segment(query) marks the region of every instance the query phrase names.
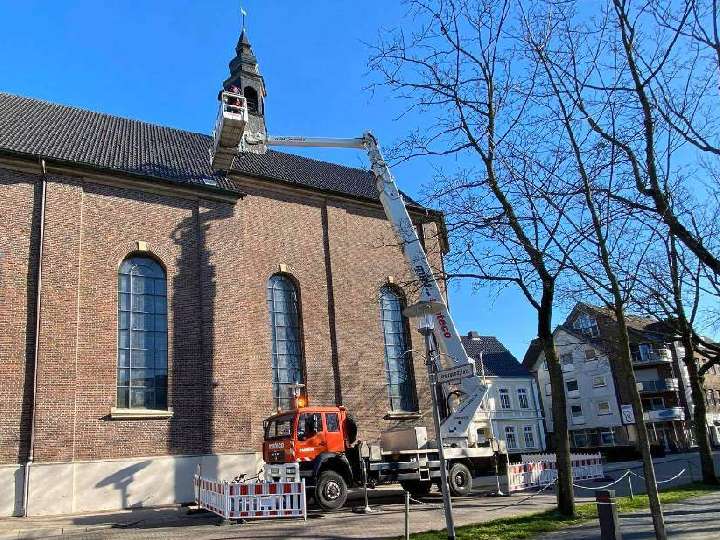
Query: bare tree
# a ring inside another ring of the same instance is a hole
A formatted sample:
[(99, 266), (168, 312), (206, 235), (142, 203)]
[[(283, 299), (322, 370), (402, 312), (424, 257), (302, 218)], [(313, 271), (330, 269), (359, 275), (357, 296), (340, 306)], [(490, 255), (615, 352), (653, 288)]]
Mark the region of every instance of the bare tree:
[[(566, 142), (574, 159), (576, 174), (568, 174), (568, 190), (582, 195), (582, 210), (566, 214), (566, 218), (573, 222), (579, 236), (583, 237), (587, 247), (579, 252), (586, 257), (568, 258), (582, 285), (614, 313), (618, 331), (614, 367), (620, 380), (627, 381), (638, 438), (638, 445), (642, 455), (646, 486), (657, 539), (667, 537), (659, 498), (646, 425), (642, 420), (644, 415), (640, 396), (636, 385), (631, 353), (626, 311), (634, 281), (632, 277), (636, 268), (643, 264), (645, 252), (642, 248), (633, 254), (626, 241), (629, 237), (633, 243), (642, 245), (637, 235), (646, 232), (637, 227), (638, 222), (632, 212), (626, 212), (610, 199), (597, 194), (616, 191), (615, 178), (617, 161), (613, 146), (594, 143), (587, 132), (578, 126), (577, 111), (561, 70), (558, 69), (558, 54), (565, 46), (574, 51), (577, 47), (561, 13), (551, 11), (548, 19), (537, 26), (535, 17), (524, 16), (526, 42), (544, 71), (547, 94), (555, 99), (548, 106), (556, 112), (557, 120), (564, 129)], [(554, 33), (559, 30), (564, 33), (557, 44)], [(550, 21), (557, 18), (561, 20), (556, 27)], [(603, 273), (594, 270), (599, 263)], [(590, 139), (589, 148), (584, 147), (584, 142)]]
[[(371, 67), (398, 96), (408, 102), (410, 110), (420, 111), (429, 121), (398, 146), (395, 157), (403, 160), (419, 156), (462, 156), (470, 166), (454, 175), (439, 172), (433, 195), (443, 202), (447, 212), (451, 236), (462, 245), (448, 273), (449, 277), (474, 279), (517, 287), (537, 313), (538, 335), (548, 365), (553, 395), (552, 408), (554, 429), (553, 440), (558, 462), (558, 509), (564, 515), (571, 516), (575, 513), (563, 376), (551, 334), (556, 282), (563, 269), (562, 255), (549, 256), (562, 234), (559, 214), (554, 209), (559, 202), (551, 204), (537, 194), (550, 192), (557, 175), (544, 173), (529, 156), (528, 144), (540, 153), (540, 148), (533, 142), (542, 128), (542, 119), (529, 115), (535, 69), (515, 48), (510, 10), (512, 2), (488, 0), (455, 0), (429, 2), (409, 1), (416, 28), (407, 33), (401, 29), (390, 37), (381, 38), (370, 61)], [(546, 167), (552, 169), (554, 160), (549, 158)]]
[(636, 300), (636, 304), (647, 313), (665, 321), (669, 331), (673, 333), (683, 345), (684, 354), (682, 360), (687, 369), (692, 401), (692, 426), (699, 449), (703, 482), (718, 485), (718, 480), (714, 465), (707, 424), (704, 382), (704, 375), (717, 355), (715, 351), (708, 351), (706, 347), (702, 347), (699, 333), (696, 329), (702, 325), (702, 300), (711, 290), (704, 283), (702, 265), (692, 253), (677, 242), (676, 238), (667, 232), (661, 244), (662, 248), (657, 261), (646, 266)]

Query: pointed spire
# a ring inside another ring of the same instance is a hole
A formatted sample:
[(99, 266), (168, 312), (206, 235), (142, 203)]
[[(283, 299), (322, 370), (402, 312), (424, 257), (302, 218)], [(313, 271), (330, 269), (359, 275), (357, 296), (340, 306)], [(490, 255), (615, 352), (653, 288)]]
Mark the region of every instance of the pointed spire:
[[(264, 80), (260, 72), (257, 61), (248, 37), (247, 32), (243, 27), (235, 49), (237, 55), (230, 61), (229, 66), (230, 75), (223, 83), (224, 90), (229, 90), (233, 87), (237, 87), (244, 95), (248, 103), (249, 123), (247, 130), (260, 136), (266, 136), (264, 112), (266, 92)], [(263, 153), (265, 150), (264, 145), (259, 145), (250, 151)]]
[(230, 77), (225, 81), (224, 86), (226, 89), (231, 85), (235, 85), (244, 89), (245, 85), (239, 83), (250, 79), (254, 79), (258, 80), (260, 86), (258, 94), (265, 94), (264, 83), (260, 75), (256, 57), (249, 40), (247, 32), (243, 29), (236, 45), (236, 56), (230, 61), (229, 65)]

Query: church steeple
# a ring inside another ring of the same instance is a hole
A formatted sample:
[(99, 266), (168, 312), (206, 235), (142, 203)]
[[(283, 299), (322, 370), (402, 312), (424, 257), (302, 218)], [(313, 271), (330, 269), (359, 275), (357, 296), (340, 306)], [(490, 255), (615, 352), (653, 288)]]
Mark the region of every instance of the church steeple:
[[(247, 31), (243, 28), (236, 46), (236, 55), (229, 63), (230, 76), (224, 81), (223, 86), (226, 91), (234, 86), (238, 88), (246, 98), (248, 104), (249, 122), (246, 131), (263, 137), (267, 136), (264, 114), (266, 92), (264, 80), (260, 72), (255, 54), (249, 41)], [(247, 150), (265, 151), (264, 145), (252, 147)]]

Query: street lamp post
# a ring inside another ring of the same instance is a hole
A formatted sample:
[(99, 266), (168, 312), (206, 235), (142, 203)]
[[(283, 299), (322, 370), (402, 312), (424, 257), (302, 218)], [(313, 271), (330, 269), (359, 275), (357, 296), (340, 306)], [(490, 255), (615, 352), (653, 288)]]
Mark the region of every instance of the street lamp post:
[(433, 417), (436, 436), (436, 441), (440, 463), (441, 489), (443, 497), (445, 518), (448, 536), (448, 540), (455, 540), (455, 530), (452, 512), (452, 502), (450, 497), (447, 471), (441, 434), (441, 430), (438, 406), (436, 375), (435, 375), (437, 367), (433, 357), (434, 347), (432, 341), (433, 324), (434, 324), (432, 315), (426, 314), (419, 319), (418, 331), (424, 336), (426, 351), (426, 363), (431, 389)]

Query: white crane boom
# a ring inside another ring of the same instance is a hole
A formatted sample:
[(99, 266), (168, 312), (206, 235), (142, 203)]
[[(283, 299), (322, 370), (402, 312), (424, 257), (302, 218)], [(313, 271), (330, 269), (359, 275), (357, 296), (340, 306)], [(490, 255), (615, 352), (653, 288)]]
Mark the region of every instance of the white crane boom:
[[(269, 146), (326, 147), (359, 148), (367, 151), (383, 208), (401, 244), (403, 252), (420, 285), (420, 301), (435, 306), (433, 331), (440, 355), (450, 360), (454, 368), (475, 364), (467, 355), (418, 236), (396, 183), (382, 155), (376, 138), (368, 131), (361, 138), (321, 138), (268, 136), (266, 140), (254, 140), (246, 137), (246, 144), (265, 144)], [(464, 396), (453, 412), (442, 421), (441, 436), (447, 443), (462, 446), (475, 445), (476, 435), (471, 429), (475, 414), (486, 396), (488, 388), (477, 375), (462, 379), (461, 386)], [(440, 357), (435, 356), (436, 372), (441, 369)]]

